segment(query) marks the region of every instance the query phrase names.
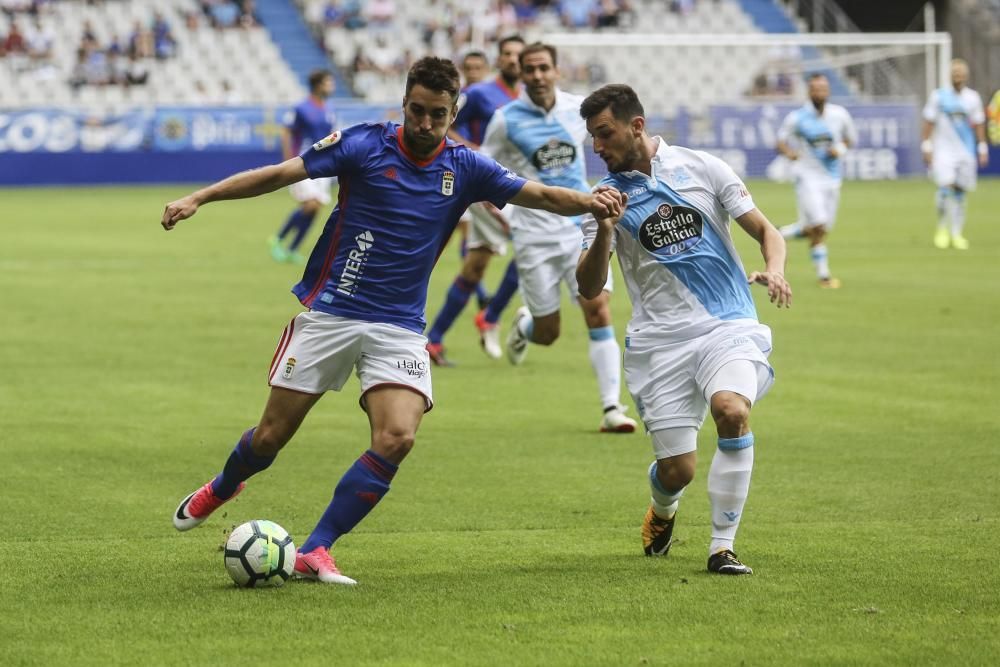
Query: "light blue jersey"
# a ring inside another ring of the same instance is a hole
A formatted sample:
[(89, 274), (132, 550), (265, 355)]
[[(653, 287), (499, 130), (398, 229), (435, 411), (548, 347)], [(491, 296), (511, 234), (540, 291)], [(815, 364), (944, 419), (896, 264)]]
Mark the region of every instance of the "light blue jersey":
[[(820, 179), (839, 182), (842, 178), (842, 156), (844, 145), (855, 145), (857, 141), (856, 131), (851, 117), (844, 107), (830, 103), (825, 104), (822, 114), (818, 113), (811, 101), (789, 113), (778, 132), (778, 139), (798, 148), (799, 157), (795, 165), (796, 178), (804, 179)], [(838, 146), (840, 155), (834, 156), (830, 154), (830, 148)]]
[(975, 126), (985, 122), (985, 114), (981, 97), (977, 92), (967, 87), (957, 91), (951, 86), (934, 91), (923, 111), (923, 116), (926, 121), (934, 124), (933, 141), (933, 153), (936, 159), (940, 157), (951, 161), (957, 157), (976, 158), (976, 143)]
[[(629, 335), (669, 336), (673, 339), (688, 340), (704, 335), (724, 322), (741, 321), (756, 325), (757, 315), (747, 281), (747, 276), (731, 238), (729, 217), (738, 217), (754, 208), (754, 203), (744, 184), (726, 163), (706, 153), (668, 145), (658, 137), (659, 147), (652, 161), (652, 178), (640, 172), (611, 173), (601, 181), (629, 196), (626, 212), (614, 231), (613, 246), (618, 256), (633, 307), (633, 315), (628, 328)], [(588, 247), (596, 234), (597, 222), (589, 215), (583, 224), (584, 248)]]
[[(522, 92), (519, 99), (500, 108), (490, 121), (481, 150), (522, 177), (553, 186), (560, 186), (584, 192), (591, 191), (586, 178), (583, 143), (587, 135), (586, 126), (578, 111), (583, 98), (557, 89), (555, 105), (548, 112), (532, 102), (526, 92)], [(579, 225), (580, 219), (537, 210), (511, 206), (507, 215), (512, 231), (520, 238), (561, 238), (571, 229)]]

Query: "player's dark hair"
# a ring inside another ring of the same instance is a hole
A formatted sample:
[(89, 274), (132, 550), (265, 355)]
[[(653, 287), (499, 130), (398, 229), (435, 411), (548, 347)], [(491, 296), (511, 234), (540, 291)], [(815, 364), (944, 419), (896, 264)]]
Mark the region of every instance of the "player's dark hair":
[(483, 51), (477, 50), (471, 50), (466, 52), (461, 61), (464, 64), (467, 59), (471, 58), (478, 58), (488, 62), (488, 57)]
[(585, 98), (580, 107), (580, 114), (586, 121), (600, 113), (605, 109), (609, 108), (614, 118), (619, 121), (629, 123), (636, 116), (645, 116), (644, 109), (635, 92), (632, 88), (624, 84), (609, 84), (598, 89)]
[(525, 43), (524, 39), (520, 35), (514, 34), (515, 35), (510, 35), (503, 38), (498, 42), (498, 55), (502, 53), (506, 44), (512, 42), (516, 42), (524, 45)]
[(308, 76), (308, 81), (310, 92), (314, 92), (326, 78), (332, 78), (333, 76), (332, 72), (326, 69), (317, 69), (310, 72)]
[(814, 72), (809, 74), (806, 78), (806, 82), (811, 82), (817, 79), (821, 78), (826, 79), (828, 78), (826, 74), (822, 72)]
[(526, 46), (519, 56), (519, 62), (523, 69), (523, 66), (525, 57), (533, 53), (546, 52), (550, 54), (553, 66), (558, 65), (558, 59), (556, 47), (540, 42), (535, 42), (530, 45)]
[(405, 92), (408, 96), (413, 87), (418, 84), (433, 92), (447, 92), (454, 101), (458, 98), (460, 87), (460, 77), (457, 69), (452, 61), (432, 56), (426, 56), (416, 61), (410, 69), (407, 76)]

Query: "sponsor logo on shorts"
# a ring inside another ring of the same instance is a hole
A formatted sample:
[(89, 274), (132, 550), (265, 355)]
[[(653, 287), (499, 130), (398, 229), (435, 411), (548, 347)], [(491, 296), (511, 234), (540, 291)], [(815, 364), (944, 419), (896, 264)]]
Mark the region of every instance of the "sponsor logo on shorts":
[(443, 195), (450, 196), (454, 194), (455, 174), (451, 171), (445, 171), (442, 176), (441, 191)]
[(659, 205), (654, 213), (645, 219), (641, 224), (638, 231), (638, 240), (643, 247), (650, 252), (659, 255), (674, 256), (692, 248), (700, 243), (703, 237), (703, 219), (701, 213), (695, 209), (689, 207), (664, 203)]
[(562, 169), (571, 165), (576, 159), (576, 147), (572, 144), (553, 137), (544, 145), (536, 150), (531, 159), (533, 165), (540, 171), (548, 171)]
[(742, 336), (735, 336), (731, 341), (732, 346), (737, 346), (751, 343), (748, 337)]
[(369, 258), (371, 249), (374, 245), (375, 241), (371, 231), (367, 230), (355, 236), (356, 247), (350, 250), (338, 283), (337, 291), (348, 296), (354, 296), (357, 290)]
[(289, 357), (286, 361), (285, 367), (282, 375), (284, 379), (291, 379), (296, 363), (296, 359), (293, 357)]
[(416, 359), (405, 359), (397, 361), (397, 368), (406, 371), (408, 375), (418, 378), (422, 378), (427, 374), (428, 370), (427, 362)]

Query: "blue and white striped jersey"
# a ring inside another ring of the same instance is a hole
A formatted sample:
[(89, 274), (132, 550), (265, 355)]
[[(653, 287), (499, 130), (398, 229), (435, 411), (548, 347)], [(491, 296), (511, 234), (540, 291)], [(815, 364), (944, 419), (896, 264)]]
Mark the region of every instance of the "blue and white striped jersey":
[[(586, 179), (583, 143), (587, 135), (586, 125), (579, 112), (583, 98), (557, 89), (555, 105), (547, 112), (531, 100), (526, 92), (522, 92), (519, 99), (500, 108), (490, 121), (481, 150), (523, 177), (549, 185), (589, 192), (590, 187)], [(513, 233), (520, 238), (545, 239), (563, 237), (568, 229), (578, 226), (580, 217), (566, 217), (544, 211), (511, 206), (506, 214)]]
[(844, 107), (828, 103), (824, 105), (823, 113), (819, 114), (811, 101), (788, 114), (778, 132), (778, 139), (791, 144), (798, 149), (799, 159), (795, 161), (794, 172), (797, 178), (812, 179), (839, 182), (842, 178), (842, 158), (829, 156), (829, 151), (832, 146), (846, 142), (855, 145), (857, 141), (857, 134), (852, 118)]
[[(608, 174), (601, 182), (629, 195), (625, 215), (617, 226), (612, 240), (633, 306), (633, 314), (627, 330), (630, 335), (668, 336), (674, 340), (690, 340), (706, 334), (725, 321), (757, 321), (757, 315), (747, 281), (747, 276), (733, 243), (730, 231), (730, 217), (738, 217), (755, 208), (752, 198), (741, 180), (725, 162), (707, 153), (669, 145), (658, 136), (659, 147), (652, 161), (652, 178), (638, 171)], [(597, 224), (592, 216), (586, 216), (583, 224), (584, 248), (596, 237)]]
[(934, 124), (933, 139), (933, 155), (953, 159), (959, 157), (975, 157), (977, 144), (974, 126), (985, 122), (985, 114), (982, 100), (978, 92), (964, 86), (961, 91), (955, 91), (953, 87), (946, 87), (933, 91), (923, 111), (923, 118), (928, 122)]

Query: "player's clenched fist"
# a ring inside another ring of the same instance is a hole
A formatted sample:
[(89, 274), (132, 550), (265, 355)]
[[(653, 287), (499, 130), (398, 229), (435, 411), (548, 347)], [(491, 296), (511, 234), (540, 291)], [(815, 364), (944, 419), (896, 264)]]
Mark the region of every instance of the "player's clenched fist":
[(190, 196), (169, 203), (165, 208), (161, 223), (164, 229), (168, 231), (172, 229), (179, 221), (189, 218), (194, 215), (198, 208), (198, 203)]
[(610, 217), (619, 217), (623, 211), (623, 195), (619, 192), (611, 188), (604, 188), (595, 192), (591, 206), (591, 212), (595, 218), (600, 219)]

